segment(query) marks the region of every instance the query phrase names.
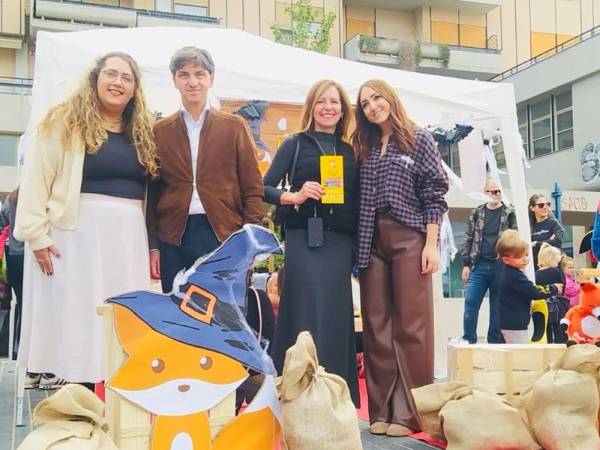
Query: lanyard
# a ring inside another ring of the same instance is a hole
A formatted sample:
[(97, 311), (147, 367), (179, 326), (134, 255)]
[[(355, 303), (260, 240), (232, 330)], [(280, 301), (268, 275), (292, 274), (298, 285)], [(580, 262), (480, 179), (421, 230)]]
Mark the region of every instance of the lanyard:
[[(314, 138), (314, 140), (323, 156), (327, 156), (320, 143), (317, 138)], [(336, 156), (337, 156), (335, 143), (334, 145), (333, 148), (333, 155)]]

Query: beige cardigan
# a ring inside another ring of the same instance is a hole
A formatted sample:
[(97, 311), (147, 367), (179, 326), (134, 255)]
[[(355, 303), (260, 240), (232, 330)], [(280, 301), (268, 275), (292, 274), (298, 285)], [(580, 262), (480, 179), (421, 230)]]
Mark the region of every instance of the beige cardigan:
[(34, 137), (30, 147), (27, 151), (21, 179), (14, 233), (16, 239), (27, 242), (32, 251), (50, 247), (54, 243), (49, 235), (50, 225), (63, 230), (71, 230), (76, 229), (85, 152), (80, 138), (72, 136), (66, 149), (62, 141), (63, 126), (56, 124), (50, 133), (40, 136), (38, 132)]

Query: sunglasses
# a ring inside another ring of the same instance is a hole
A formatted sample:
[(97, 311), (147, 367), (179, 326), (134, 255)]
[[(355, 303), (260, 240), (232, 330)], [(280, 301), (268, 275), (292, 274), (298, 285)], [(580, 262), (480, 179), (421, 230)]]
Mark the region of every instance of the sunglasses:
[(497, 189), (499, 190), (486, 190), (485, 192), (493, 195), (497, 195), (501, 193), (501, 190)]
[(538, 203), (535, 205), (539, 208), (546, 208), (546, 207), (550, 208), (551, 204), (550, 202), (545, 202), (547, 203)]

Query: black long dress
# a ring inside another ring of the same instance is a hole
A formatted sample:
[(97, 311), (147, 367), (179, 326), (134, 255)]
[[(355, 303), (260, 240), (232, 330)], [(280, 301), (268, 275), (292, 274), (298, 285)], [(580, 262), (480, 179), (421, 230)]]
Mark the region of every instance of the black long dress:
[[(317, 350), (319, 363), (329, 372), (345, 378), (355, 405), (359, 405), (351, 281), (352, 259), (357, 216), (358, 182), (358, 171), (351, 147), (331, 134), (313, 132), (309, 134), (304, 133), (288, 138), (280, 147), (264, 179), (266, 202), (278, 204), (282, 190), (275, 188), (290, 170), (298, 138), (300, 145), (291, 191), (299, 191), (306, 180), (320, 182), (320, 156), (324, 153), (328, 155), (343, 155), (344, 173), (344, 205), (325, 205), (313, 200), (306, 201), (297, 211), (292, 210), (285, 221), (285, 272), (276, 326), (271, 352), (277, 370), (281, 373), (287, 349), (295, 343), (297, 336), (301, 331), (308, 330), (312, 334)], [(324, 230), (324, 246), (310, 249), (307, 242), (307, 219), (314, 216), (323, 218)]]

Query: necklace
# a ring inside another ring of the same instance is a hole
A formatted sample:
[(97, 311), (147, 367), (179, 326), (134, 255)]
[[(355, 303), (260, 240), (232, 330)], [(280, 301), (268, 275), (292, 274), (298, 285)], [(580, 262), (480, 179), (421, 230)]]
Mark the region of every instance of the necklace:
[(109, 120), (101, 116), (101, 118), (104, 122), (114, 124), (118, 124), (122, 123), (122, 118), (121, 118), (118, 120), (117, 121)]

